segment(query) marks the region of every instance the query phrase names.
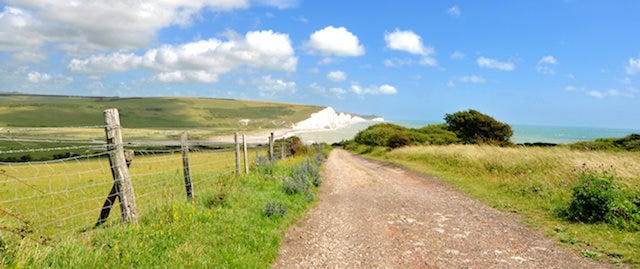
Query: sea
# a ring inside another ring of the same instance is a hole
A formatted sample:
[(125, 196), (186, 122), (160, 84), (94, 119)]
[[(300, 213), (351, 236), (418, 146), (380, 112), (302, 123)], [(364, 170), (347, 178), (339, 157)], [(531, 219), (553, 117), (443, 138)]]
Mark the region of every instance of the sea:
[[(592, 141), (599, 138), (623, 137), (633, 133), (640, 134), (640, 129), (621, 129), (603, 128), (581, 127), (546, 126), (532, 125), (511, 125), (514, 134), (510, 140), (515, 143), (532, 143), (539, 142), (561, 144), (573, 143), (580, 141)], [(305, 131), (294, 134), (301, 138), (304, 142), (309, 143), (319, 142), (334, 143), (343, 141), (353, 139), (358, 132), (380, 122), (363, 122), (333, 130)], [(395, 121), (390, 121), (385, 122), (392, 123), (411, 128), (419, 128), (431, 124), (437, 124), (437, 122), (417, 121), (409, 121), (405, 120)]]

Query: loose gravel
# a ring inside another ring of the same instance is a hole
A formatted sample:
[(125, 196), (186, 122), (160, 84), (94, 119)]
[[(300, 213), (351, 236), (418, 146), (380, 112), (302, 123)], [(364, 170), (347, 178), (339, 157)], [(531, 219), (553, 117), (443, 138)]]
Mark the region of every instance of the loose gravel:
[(522, 224), (518, 215), (498, 211), (483, 203), (466, 195), (435, 177), (421, 175), (390, 165), (362, 158), (337, 148), (330, 155), (322, 172), (323, 182), (320, 192), (318, 205), (288, 230), (279, 252), (279, 257), (272, 266), (276, 268), (606, 268), (612, 265), (581, 257), (575, 253), (558, 246), (551, 240)]

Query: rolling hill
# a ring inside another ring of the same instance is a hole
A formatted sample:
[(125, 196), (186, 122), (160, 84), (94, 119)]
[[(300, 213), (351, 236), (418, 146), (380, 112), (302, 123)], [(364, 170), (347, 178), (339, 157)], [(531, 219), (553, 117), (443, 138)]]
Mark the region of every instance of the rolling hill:
[(103, 121), (102, 111), (109, 108), (119, 108), (122, 125), (127, 128), (169, 129), (174, 128), (182, 128), (231, 129), (238, 128), (240, 120), (249, 120), (246, 129), (268, 129), (285, 127), (309, 117), (310, 114), (321, 110), (323, 107), (314, 106), (226, 99), (200, 98), (161, 97), (135, 98), (99, 97), (56, 96), (0, 93), (0, 127), (59, 127), (100, 125)]

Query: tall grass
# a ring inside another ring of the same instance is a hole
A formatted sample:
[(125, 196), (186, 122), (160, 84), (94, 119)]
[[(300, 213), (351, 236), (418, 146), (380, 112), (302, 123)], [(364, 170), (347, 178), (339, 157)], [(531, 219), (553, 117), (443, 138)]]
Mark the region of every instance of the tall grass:
[[(104, 156), (99, 158), (82, 159), (49, 163), (8, 164), (0, 165), (0, 200), (5, 202), (2, 206), (29, 221), (37, 233), (51, 239), (71, 233), (91, 228), (97, 219), (104, 201), (111, 188), (113, 181), (110, 171), (108, 158)], [(182, 168), (182, 157), (180, 153), (172, 154), (149, 154), (135, 157), (130, 168), (138, 212), (143, 212), (154, 205), (179, 201), (186, 199)], [(234, 151), (191, 152), (190, 157), (191, 175), (195, 193), (215, 183), (217, 174), (230, 173), (234, 168)], [(113, 206), (110, 220), (118, 220), (120, 212), (118, 206)], [(249, 154), (251, 160), (255, 154)]]
[(571, 198), (572, 189), (578, 182), (578, 170), (585, 165), (596, 170), (605, 168), (615, 173), (615, 182), (627, 196), (640, 198), (640, 154), (630, 152), (579, 151), (561, 147), (547, 148), (523, 147), (503, 147), (468, 145), (451, 145), (449, 146), (433, 146), (407, 147), (389, 151), (377, 149), (367, 150), (372, 157), (399, 164), (420, 172), (436, 175), (478, 198), (499, 209), (524, 215), (525, 222), (549, 235), (583, 253), (588, 253), (590, 257), (598, 257), (615, 262), (626, 262), (640, 267), (640, 232), (622, 231), (606, 224), (585, 224), (566, 221), (560, 215), (560, 211), (568, 205)]
[[(175, 197), (167, 201), (146, 199), (138, 205), (143, 209), (138, 226), (113, 223), (99, 228), (71, 234), (43, 244), (27, 239), (0, 244), (0, 263), (12, 267), (40, 268), (44, 267), (69, 268), (105, 267), (110, 268), (132, 267), (137, 268), (160, 267), (235, 268), (268, 268), (277, 255), (280, 240), (287, 228), (308, 206), (310, 201), (305, 193), (289, 195), (283, 190), (282, 179), (285, 175), (291, 175), (294, 167), (305, 162), (306, 156), (283, 159), (271, 168), (271, 174), (251, 173), (245, 176), (225, 175), (192, 170), (192, 175), (205, 178), (209, 184), (199, 186), (194, 183), (195, 198), (191, 201)], [(268, 203), (276, 203), (286, 208), (286, 212), (276, 217), (265, 215), (263, 211)], [(166, 190), (171, 190), (172, 186), (158, 186), (160, 198), (167, 198)], [(148, 169), (142, 160), (137, 160), (139, 169)], [(180, 169), (170, 159), (165, 165)], [(199, 158), (196, 153), (189, 158)], [(158, 160), (153, 166), (163, 163)], [(183, 185), (179, 188), (184, 193)]]

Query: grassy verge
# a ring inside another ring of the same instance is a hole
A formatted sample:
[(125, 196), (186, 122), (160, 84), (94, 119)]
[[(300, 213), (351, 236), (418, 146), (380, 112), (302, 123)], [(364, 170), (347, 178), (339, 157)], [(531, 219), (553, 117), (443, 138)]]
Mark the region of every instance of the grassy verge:
[(178, 199), (168, 203), (147, 204), (137, 226), (111, 223), (104, 227), (69, 236), (43, 244), (38, 244), (29, 239), (0, 242), (0, 264), (11, 267), (41, 268), (45, 267), (68, 268), (106, 267), (111, 268), (131, 267), (142, 268), (159, 266), (173, 268), (177, 267), (268, 268), (277, 255), (280, 240), (287, 228), (300, 216), (313, 200), (314, 187), (310, 181), (301, 192), (288, 193), (283, 185), (283, 178), (294, 177), (310, 169), (303, 169), (315, 155), (308, 155), (283, 160), (272, 166), (264, 163), (247, 176), (228, 176), (209, 175), (209, 181), (214, 182), (205, 189), (196, 190), (194, 201)]
[(407, 147), (389, 151), (383, 148), (359, 147), (351, 149), (358, 153), (363, 153), (369, 157), (398, 164), (419, 172), (438, 176), (444, 180), (455, 185), (464, 191), (498, 209), (522, 215), (527, 224), (545, 233), (563, 245), (569, 246), (583, 256), (607, 260), (612, 263), (627, 263), (634, 267), (640, 267), (640, 232), (624, 231), (607, 224), (587, 224), (567, 221), (560, 216), (560, 212), (570, 203), (572, 188), (578, 184), (577, 172), (583, 165), (597, 169), (611, 169), (615, 175), (616, 183), (625, 194), (636, 199), (640, 198), (640, 155), (632, 152), (589, 152), (573, 150), (566, 148), (541, 148), (521, 147), (505, 148), (489, 146), (457, 145), (442, 146)]

